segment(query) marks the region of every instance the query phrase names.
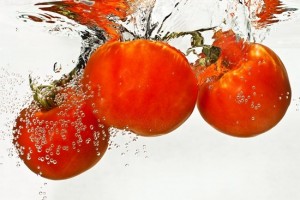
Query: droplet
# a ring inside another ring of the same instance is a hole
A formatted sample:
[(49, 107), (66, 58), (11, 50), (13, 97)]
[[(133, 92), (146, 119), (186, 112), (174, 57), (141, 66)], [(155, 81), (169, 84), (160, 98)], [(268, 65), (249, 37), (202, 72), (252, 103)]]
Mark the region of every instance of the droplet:
[(61, 72), (62, 68), (61, 64), (60, 66), (57, 62), (55, 62), (53, 67), (53, 71), (56, 73), (57, 73)]

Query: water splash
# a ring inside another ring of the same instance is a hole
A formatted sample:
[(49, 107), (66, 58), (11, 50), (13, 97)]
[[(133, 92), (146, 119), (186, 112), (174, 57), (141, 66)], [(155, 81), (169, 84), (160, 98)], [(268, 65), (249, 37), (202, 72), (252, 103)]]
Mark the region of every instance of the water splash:
[(224, 9), (226, 14), (223, 23), (219, 26), (223, 29), (232, 29), (241, 37), (247, 40), (261, 43), (265, 39), (268, 34), (270, 30), (270, 26), (276, 23), (282, 22), (291, 19), (293, 15), (297, 10), (296, 8), (290, 8), (284, 4), (279, 0), (230, 0), (228, 1), (220, 1), (220, 6)]
[[(45, 26), (49, 33), (67, 34), (71, 36), (75, 34), (79, 35), (82, 39), (81, 52), (76, 64), (77, 68), (82, 69), (85, 65), (92, 52), (98, 47), (109, 40), (122, 40), (140, 38), (154, 39), (158, 40), (162, 38), (167, 34), (176, 31), (192, 31), (203, 28), (212, 29), (215, 27), (223, 29), (233, 29), (238, 35), (251, 41), (262, 42), (267, 35), (272, 24), (278, 23), (292, 18), (296, 9), (288, 7), (278, 0), (204, 0), (199, 7), (201, 12), (195, 13), (198, 0), (172, 0), (168, 1), (160, 0), (139, 0), (135, 1), (116, 0), (102, 1), (80, 0), (66, 0), (60, 1), (34, 4), (39, 10), (35, 12), (18, 12), (19, 19), (27, 23), (32, 22)], [(121, 154), (126, 153), (128, 148), (126, 141)], [(120, 147), (115, 140), (111, 147), (119, 148)], [(11, 123), (7, 127), (11, 128), (13, 121), (11, 117), (7, 123)], [(12, 106), (10, 109), (14, 111), (19, 110)], [(54, 71), (59, 71), (56, 65)], [(16, 102), (13, 98), (10, 102)], [(3, 113), (9, 113), (6, 109)], [(113, 4), (104, 4), (109, 2)], [(5, 94), (1, 96), (7, 96), (6, 92)], [(186, 40), (185, 36), (182, 40)], [(15, 94), (9, 97), (16, 96)], [(139, 154), (139, 151), (134, 152)]]
[[(66, 0), (62, 1), (41, 3), (36, 4), (43, 13), (29, 14), (22, 14), (20, 18), (37, 22), (54, 23), (61, 22), (64, 26), (73, 22), (73, 29), (76, 23), (82, 25), (87, 29), (79, 31), (83, 39), (82, 55), (80, 60), (86, 60), (94, 48), (109, 40), (130, 40), (138, 38), (143, 38), (161, 40), (164, 36), (173, 32), (188, 31), (193, 31), (199, 29), (211, 29), (215, 27), (228, 30), (233, 29), (239, 36), (248, 40), (248, 41), (261, 42), (266, 38), (270, 30), (270, 25), (292, 18), (293, 14), (297, 9), (286, 6), (279, 0), (210, 0), (212, 1), (203, 0), (200, 5), (197, 0), (172, 0), (168, 1), (158, 0), (110, 0), (106, 2), (86, 0)], [(97, 42), (91, 42), (87, 40), (94, 40), (96, 36)], [(89, 50), (87, 46), (95, 43)], [(199, 6), (199, 10), (194, 8)], [(56, 29), (60, 31), (61, 27)], [(63, 19), (68, 18), (70, 21)], [(80, 61), (81, 64), (85, 62)]]

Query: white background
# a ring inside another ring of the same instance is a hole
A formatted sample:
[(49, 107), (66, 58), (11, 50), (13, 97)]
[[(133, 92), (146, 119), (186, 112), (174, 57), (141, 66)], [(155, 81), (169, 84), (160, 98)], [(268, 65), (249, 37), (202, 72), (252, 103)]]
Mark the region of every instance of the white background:
[[(75, 35), (70, 37), (65, 34), (49, 34), (43, 25), (19, 22), (16, 11), (27, 10), (26, 3), (34, 1), (14, 1), (4, 0), (0, 5), (0, 119), (0, 199), (11, 200), (39, 200), (43, 199), (52, 200), (68, 199), (77, 200), (85, 199), (90, 200), (119, 200), (123, 199), (138, 200), (169, 200), (218, 200), (222, 199), (239, 200), (296, 200), (300, 199), (300, 103), (300, 68), (299, 64), (300, 48), (300, 19), (296, 18), (287, 22), (282, 22), (272, 26), (270, 34), (263, 43), (272, 48), (281, 58), (285, 64), (288, 71), (292, 88), (292, 101), (286, 116), (275, 128), (264, 134), (253, 138), (243, 139), (227, 136), (216, 131), (206, 124), (196, 110), (183, 126), (168, 135), (152, 138), (140, 138), (136, 141), (132, 141), (132, 136), (116, 139), (121, 146), (107, 152), (98, 165), (80, 176), (65, 181), (51, 181), (38, 177), (28, 170), (15, 156), (10, 155), (11, 147), (10, 138), (12, 122), (19, 109), (26, 100), (26, 94), (29, 90), (27, 78), (29, 73), (38, 74), (51, 74), (58, 77), (72, 68), (80, 51), (80, 39)], [(56, 75), (51, 71), (55, 61), (63, 66), (62, 72)], [(298, 1), (287, 1), (300, 8)], [(131, 141), (127, 153), (125, 143)]]

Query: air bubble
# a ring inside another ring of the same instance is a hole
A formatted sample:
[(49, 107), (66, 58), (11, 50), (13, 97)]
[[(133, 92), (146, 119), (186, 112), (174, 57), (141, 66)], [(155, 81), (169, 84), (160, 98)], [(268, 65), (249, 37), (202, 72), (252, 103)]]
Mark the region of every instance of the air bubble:
[(20, 167), (21, 165), (19, 161), (16, 163), (16, 167)]
[(44, 157), (39, 157), (38, 160), (41, 160), (39, 161), (43, 162), (45, 161)]
[(91, 139), (89, 138), (87, 139), (86, 140), (86, 144), (89, 144), (91, 141)]

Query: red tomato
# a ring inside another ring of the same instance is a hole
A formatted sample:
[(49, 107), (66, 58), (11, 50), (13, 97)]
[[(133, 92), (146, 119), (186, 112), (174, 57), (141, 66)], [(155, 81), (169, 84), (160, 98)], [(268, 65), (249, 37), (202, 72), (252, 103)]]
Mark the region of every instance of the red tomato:
[(66, 98), (61, 105), (48, 111), (44, 111), (37, 107), (34, 103), (20, 112), (14, 128), (14, 138), (13, 142), (17, 149), (19, 156), (31, 171), (46, 178), (55, 180), (71, 178), (89, 169), (99, 161), (105, 152), (108, 146), (109, 133), (107, 127), (99, 122), (94, 116), (90, 108), (80, 95), (76, 95), (72, 88), (72, 90), (59, 96)]
[(106, 123), (116, 128), (123, 129), (128, 129), (140, 135), (147, 136), (166, 134), (180, 126), (190, 115), (194, 109), (197, 97), (197, 80), (186, 58), (181, 52), (165, 43), (146, 40), (137, 40), (126, 42), (116, 42), (108, 43), (98, 48), (94, 54), (90, 58), (84, 71), (83, 84), (91, 96), (91, 102), (98, 111), (96, 114), (100, 119), (105, 119)]
[[(234, 32), (230, 32), (220, 33), (213, 44), (221, 48), (221, 54), (219, 59), (216, 63), (209, 66), (206, 70), (216, 69), (218, 73), (211, 77), (204, 73), (206, 77), (199, 77), (202, 83), (199, 87), (199, 93), (197, 105), (201, 114), (206, 121), (215, 128), (220, 131), (233, 136), (244, 137), (254, 136), (262, 133), (274, 127), (284, 116), (291, 100), (291, 90), (287, 73), (283, 63), (277, 55), (270, 49), (262, 44), (248, 43), (243, 44), (244, 48), (236, 48), (242, 45), (238, 41), (234, 44), (231, 39), (226, 43), (227, 38), (232, 38)], [(230, 55), (240, 55), (238, 57)]]

